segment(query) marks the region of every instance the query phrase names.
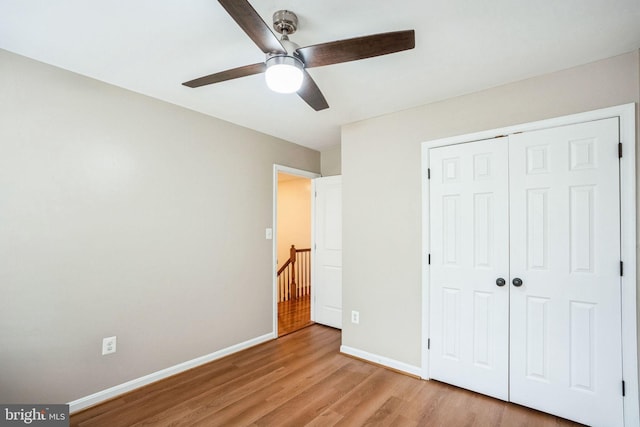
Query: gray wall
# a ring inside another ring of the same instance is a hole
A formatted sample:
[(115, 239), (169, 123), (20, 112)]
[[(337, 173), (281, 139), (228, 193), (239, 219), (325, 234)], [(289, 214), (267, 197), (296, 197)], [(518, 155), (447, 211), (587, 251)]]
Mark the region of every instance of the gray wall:
[[(418, 367), (421, 362), (421, 143), (425, 141), (534, 121), (617, 105), (640, 101), (640, 52), (635, 51), (625, 55), (467, 95), (393, 114), (344, 126), (342, 130), (343, 222), (343, 345)], [(352, 310), (360, 311), (360, 324), (350, 324), (349, 314)]]
[[(274, 163), (320, 172), (320, 153), (0, 50), (0, 355), (0, 403), (66, 402), (271, 332), (272, 322), (271, 241), (264, 238), (264, 229), (272, 225), (272, 176)], [(101, 357), (102, 337), (118, 336), (118, 353)]]
[(324, 150), (321, 153), (321, 170), (322, 176), (332, 176), (341, 174), (341, 145), (340, 144)]

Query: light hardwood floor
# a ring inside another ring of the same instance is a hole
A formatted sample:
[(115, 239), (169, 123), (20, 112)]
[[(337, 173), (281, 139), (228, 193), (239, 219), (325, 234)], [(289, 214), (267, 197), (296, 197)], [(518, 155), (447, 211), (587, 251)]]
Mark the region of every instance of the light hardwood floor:
[(313, 323), (310, 319), (310, 295), (305, 295), (298, 298), (278, 303), (278, 336), (283, 336), (313, 324)]
[(71, 426), (379, 426), (542, 426), (565, 426), (578, 425), (562, 419), (434, 381), (424, 381), (349, 357), (339, 353), (341, 331), (318, 325), (313, 325), (278, 339), (210, 363), (150, 385), (71, 416)]

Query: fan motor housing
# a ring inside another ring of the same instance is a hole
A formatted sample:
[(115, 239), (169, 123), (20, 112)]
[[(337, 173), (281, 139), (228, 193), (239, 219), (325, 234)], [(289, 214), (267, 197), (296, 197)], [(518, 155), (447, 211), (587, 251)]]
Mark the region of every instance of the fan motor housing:
[(273, 15), (273, 26), (276, 31), (280, 34), (289, 35), (295, 33), (297, 29), (298, 25), (298, 17), (294, 12), (286, 10), (277, 10)]

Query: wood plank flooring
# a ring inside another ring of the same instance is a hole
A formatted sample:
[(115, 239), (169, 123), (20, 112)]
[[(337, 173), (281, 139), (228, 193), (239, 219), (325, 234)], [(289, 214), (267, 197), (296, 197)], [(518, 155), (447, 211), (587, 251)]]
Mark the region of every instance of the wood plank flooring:
[(278, 336), (283, 336), (313, 324), (310, 315), (310, 295), (305, 295), (298, 298), (278, 303)]
[(424, 381), (398, 373), (340, 354), (341, 332), (317, 324), (283, 337), (163, 380), (71, 416), (70, 426), (382, 426), (571, 426), (577, 424), (529, 409), (434, 381)]

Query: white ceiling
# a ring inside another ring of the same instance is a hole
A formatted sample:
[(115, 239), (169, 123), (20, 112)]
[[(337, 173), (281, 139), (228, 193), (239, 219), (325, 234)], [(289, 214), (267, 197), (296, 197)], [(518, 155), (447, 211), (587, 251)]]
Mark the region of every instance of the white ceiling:
[(216, 0), (64, 0), (48, 1), (26, 0), (0, 0), (0, 48), (210, 115), (305, 146), (320, 150), (339, 143), (341, 125), (613, 56), (640, 48), (640, 1), (636, 0), (350, 0), (249, 0), (269, 26), (274, 10), (290, 9), (300, 17), (299, 30), (290, 39), (302, 46), (382, 32), (409, 29), (416, 30), (416, 49), (355, 62), (309, 69), (310, 73), (324, 94), (331, 108), (316, 113), (297, 96), (272, 93), (265, 86), (262, 74), (193, 89), (182, 86), (182, 82), (219, 71), (264, 60), (264, 55), (241, 30)]

